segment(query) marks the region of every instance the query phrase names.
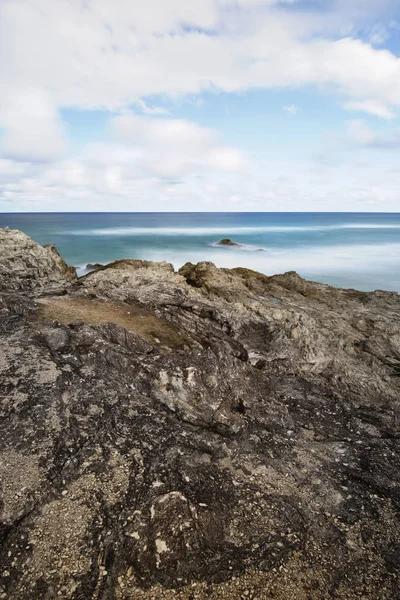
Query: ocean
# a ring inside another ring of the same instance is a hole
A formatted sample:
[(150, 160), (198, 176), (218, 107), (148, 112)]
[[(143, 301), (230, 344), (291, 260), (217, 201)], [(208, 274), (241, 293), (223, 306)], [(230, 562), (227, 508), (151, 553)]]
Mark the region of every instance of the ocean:
[[(384, 289), (400, 292), (400, 213), (122, 213), (0, 213), (0, 227), (9, 226), (23, 231), (41, 244), (54, 243), (68, 264), (77, 267), (80, 274), (84, 274), (87, 263), (105, 263), (122, 258), (131, 258), (172, 262), (177, 269), (186, 262), (211, 261), (220, 267), (246, 267), (270, 275), (294, 270), (305, 278), (345, 288), (364, 290)], [(229, 238), (242, 246), (220, 247), (215, 244), (222, 238)]]

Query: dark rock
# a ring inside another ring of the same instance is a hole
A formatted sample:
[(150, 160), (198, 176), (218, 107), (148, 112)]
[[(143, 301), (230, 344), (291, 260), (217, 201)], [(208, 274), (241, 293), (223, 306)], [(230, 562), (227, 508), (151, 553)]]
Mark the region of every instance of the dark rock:
[(86, 269), (92, 271), (97, 269), (100, 268), (104, 267), (104, 265), (99, 263), (90, 263), (86, 265)]
[(217, 245), (226, 246), (242, 246), (242, 244), (237, 243), (228, 238), (223, 238), (225, 239), (221, 239), (218, 243), (217, 241)]
[[(392, 600), (400, 587), (398, 552), (400, 545), (400, 378), (394, 377), (392, 364), (400, 363), (400, 297), (394, 293), (345, 291), (304, 280), (294, 273), (270, 277), (245, 269), (217, 269), (212, 263), (186, 264), (177, 274), (169, 264), (120, 260), (77, 281), (59, 264), (59, 281), (47, 269), (53, 261), (24, 236), (0, 232), (0, 597), (21, 600), (85, 599), (120, 600), (160, 598), (237, 599), (242, 597), (372, 599)], [(360, 349), (360, 340), (368, 340), (368, 347)]]

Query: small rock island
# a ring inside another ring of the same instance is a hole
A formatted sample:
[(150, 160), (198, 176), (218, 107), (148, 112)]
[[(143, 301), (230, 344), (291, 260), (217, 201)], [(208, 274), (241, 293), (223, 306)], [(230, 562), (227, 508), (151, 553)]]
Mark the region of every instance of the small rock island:
[(12, 600), (131, 600), (170, 599), (349, 600), (395, 600), (400, 594), (400, 295), (390, 292), (363, 293), (306, 281), (294, 272), (269, 276), (244, 268), (218, 269), (213, 263), (186, 264), (176, 272), (171, 264), (135, 260), (119, 260), (78, 279), (53, 246), (42, 247), (20, 231), (2, 229), (0, 239), (0, 597)]
[(234, 246), (239, 247), (243, 245), (231, 240), (230, 238), (223, 238), (225, 239), (221, 239), (218, 243), (217, 241), (216, 245), (221, 246)]

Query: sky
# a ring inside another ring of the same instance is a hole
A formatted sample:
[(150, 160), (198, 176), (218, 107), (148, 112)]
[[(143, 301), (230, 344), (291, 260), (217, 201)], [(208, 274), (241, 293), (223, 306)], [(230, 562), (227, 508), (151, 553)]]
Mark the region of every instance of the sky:
[(400, 212), (400, 0), (391, 0), (59, 0), (0, 0), (0, 212), (73, 211), (309, 211)]

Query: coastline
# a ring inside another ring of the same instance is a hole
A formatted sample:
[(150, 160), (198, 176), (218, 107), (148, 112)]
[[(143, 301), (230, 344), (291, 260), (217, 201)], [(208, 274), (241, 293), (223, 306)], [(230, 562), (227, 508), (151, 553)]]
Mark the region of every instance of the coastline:
[[(32, 214), (0, 215), (0, 225), (8, 225), (21, 229), (41, 244), (54, 243), (68, 263), (83, 269), (90, 263), (107, 263), (124, 258), (171, 262), (178, 271), (187, 261), (194, 263), (205, 261), (212, 262), (222, 268), (234, 268), (238, 265), (269, 275), (295, 270), (304, 278), (338, 287), (372, 291), (376, 289), (400, 290), (400, 214), (388, 214), (264, 213), (258, 214), (238, 213), (134, 214), (105, 213), (101, 214)], [(229, 237), (241, 246), (235, 247), (218, 247), (217, 241)]]

